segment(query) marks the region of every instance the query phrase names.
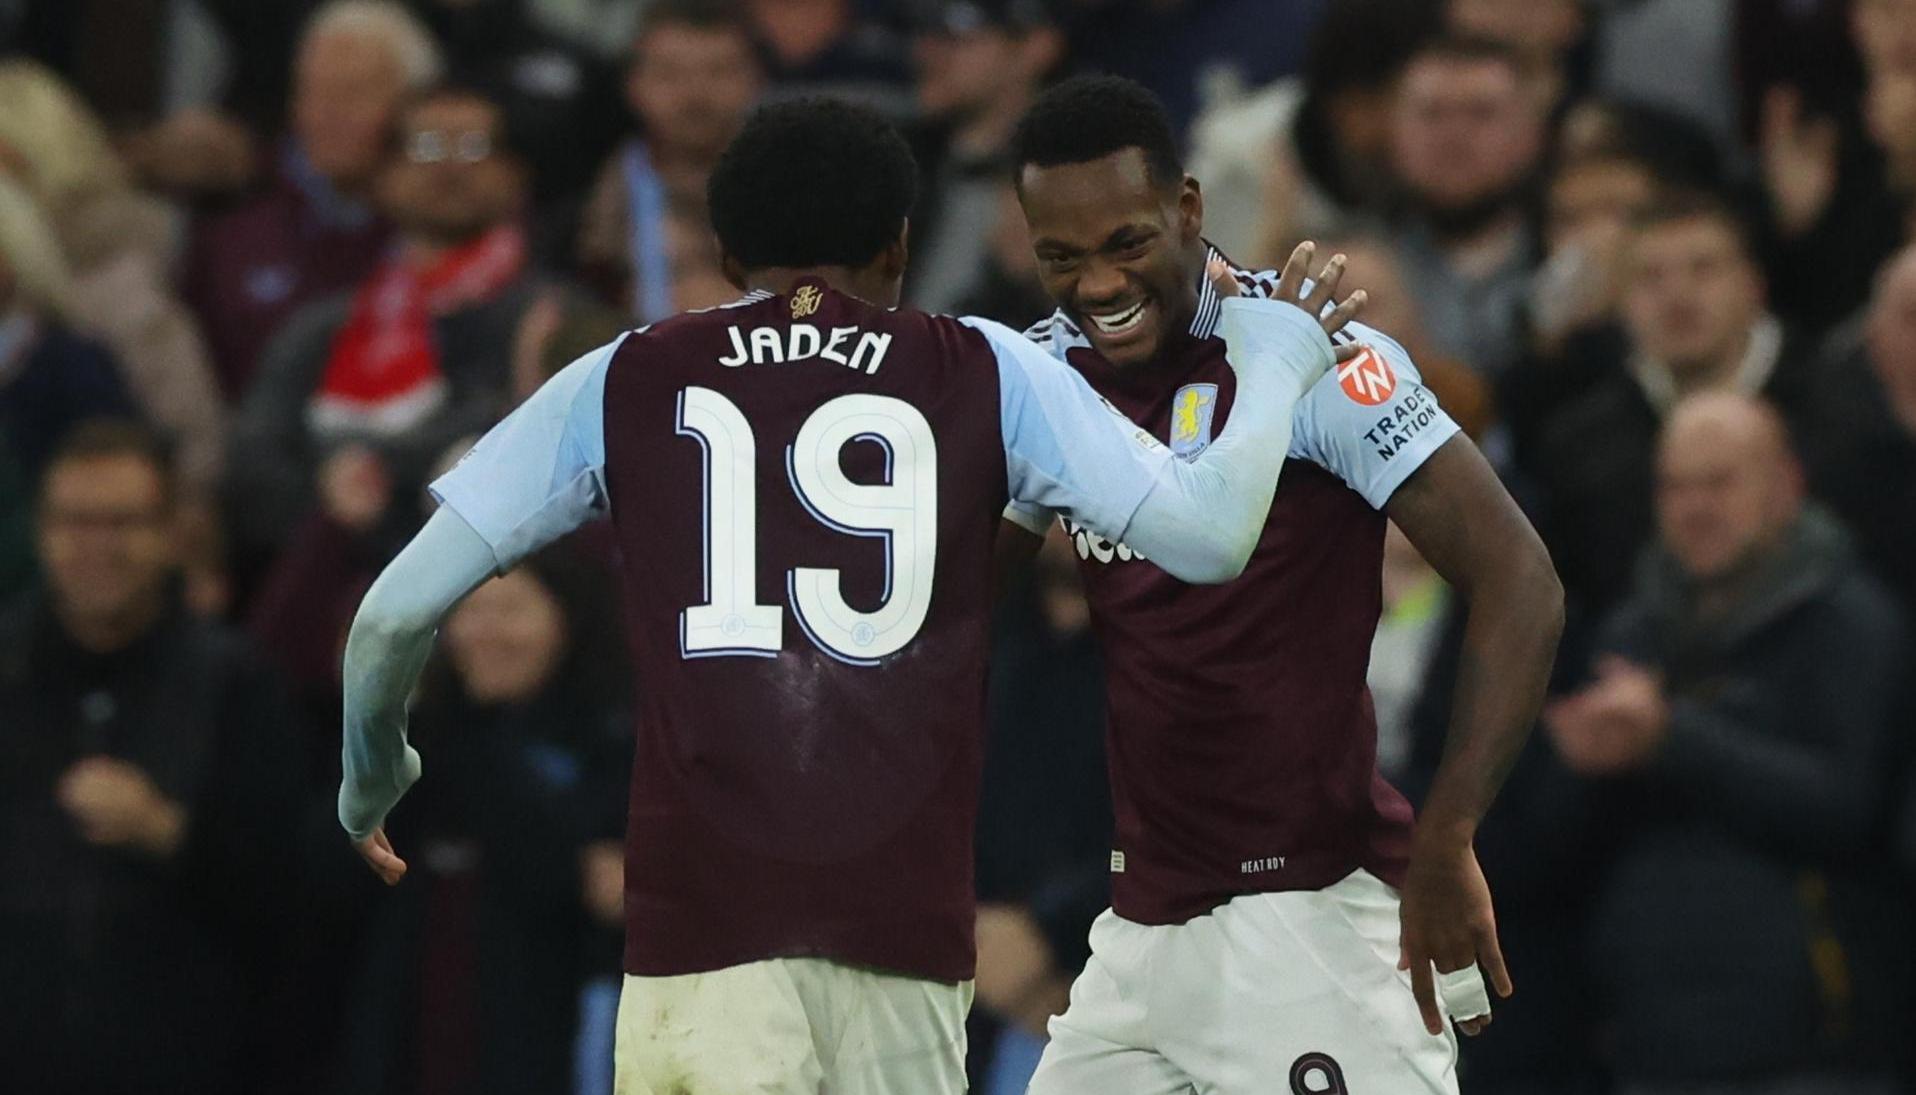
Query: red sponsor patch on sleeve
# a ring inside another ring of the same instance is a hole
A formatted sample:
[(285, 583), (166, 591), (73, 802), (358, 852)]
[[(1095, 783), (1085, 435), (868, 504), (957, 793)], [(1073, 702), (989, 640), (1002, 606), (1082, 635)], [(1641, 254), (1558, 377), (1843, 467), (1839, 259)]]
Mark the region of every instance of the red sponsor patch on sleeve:
[(1337, 374), (1340, 386), (1348, 398), (1362, 405), (1375, 406), (1382, 404), (1394, 394), (1397, 384), (1395, 373), (1383, 356), (1370, 347), (1365, 347), (1358, 356), (1337, 366)]

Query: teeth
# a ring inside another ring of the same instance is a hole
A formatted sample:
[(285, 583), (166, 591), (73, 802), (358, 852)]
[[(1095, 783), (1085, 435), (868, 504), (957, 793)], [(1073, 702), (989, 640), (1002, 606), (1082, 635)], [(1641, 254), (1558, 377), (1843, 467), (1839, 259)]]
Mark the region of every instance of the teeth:
[(1093, 316), (1089, 317), (1100, 331), (1107, 334), (1121, 334), (1127, 332), (1136, 326), (1142, 317), (1146, 302), (1142, 300), (1125, 311), (1111, 316)]

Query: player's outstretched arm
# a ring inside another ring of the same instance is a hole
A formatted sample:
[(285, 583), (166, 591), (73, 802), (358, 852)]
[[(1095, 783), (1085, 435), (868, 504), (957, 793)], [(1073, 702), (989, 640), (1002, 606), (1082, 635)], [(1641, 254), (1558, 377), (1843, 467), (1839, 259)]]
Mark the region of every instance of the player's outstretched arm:
[(370, 865), (389, 883), (396, 883), (406, 870), (380, 829), (387, 813), (419, 775), (420, 758), (405, 740), (406, 701), (425, 662), (439, 621), (477, 584), (605, 511), (602, 404), (606, 372), (624, 337), (568, 365), (488, 433), (456, 467), (431, 486), (442, 507), (369, 589), (350, 630), (345, 657), (344, 775), (338, 803), (340, 821)]
[(464, 596), (492, 575), (496, 563), (491, 545), (450, 509), (441, 508), (377, 579), (362, 602), (350, 629), (344, 659), (343, 778), (338, 798), (339, 820), (374, 870), (389, 884), (396, 883), (406, 870), (381, 831), (386, 815), (420, 774), (420, 756), (406, 741), (406, 702), (430, 653), (439, 622)]
[(1329, 338), (1353, 320), (1367, 301), (1361, 289), (1333, 307), (1346, 259), (1335, 254), (1313, 282), (1306, 277), (1315, 246), (1307, 241), (1293, 252), (1270, 299), (1244, 297), (1227, 264), (1214, 258), (1207, 271), (1221, 299), (1220, 333), (1237, 380), (1237, 394), (1229, 420), (1219, 435), (1195, 460), (1170, 464), (1177, 483), (1157, 482), (1140, 506), (1123, 541), (1156, 560), (1151, 541), (1184, 537), (1193, 525), (1207, 526), (1218, 542), (1220, 567), (1214, 575), (1185, 580), (1228, 581), (1241, 573), (1262, 536), (1281, 470), (1290, 450), (1297, 405), (1333, 365), (1360, 351), (1355, 346), (1337, 347)]
[(1314, 288), (1300, 293), (1310, 252), (1302, 248), (1286, 271), (1290, 299), (1256, 300), (1236, 296), (1236, 285), (1221, 264), (1211, 272), (1225, 299), (1222, 327), (1238, 382), (1237, 401), (1225, 430), (1198, 458), (1187, 462), (1174, 458), (1165, 447), (1098, 397), (1076, 373), (998, 325), (969, 319), (992, 339), (1000, 361), (1005, 441), (1014, 513), (1034, 507), (1065, 513), (1112, 542), (1124, 541), (1181, 581), (1223, 583), (1241, 573), (1261, 535), (1290, 440), (1294, 407), (1338, 357), (1328, 334), (1342, 327), (1363, 305), (1362, 293), (1324, 313), (1341, 271), (1341, 260), (1326, 268)]

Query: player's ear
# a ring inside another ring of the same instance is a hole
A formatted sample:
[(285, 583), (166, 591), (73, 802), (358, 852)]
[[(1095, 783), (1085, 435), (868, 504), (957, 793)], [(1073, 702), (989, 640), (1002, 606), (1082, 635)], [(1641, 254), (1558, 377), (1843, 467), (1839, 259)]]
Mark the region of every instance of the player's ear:
[(721, 252), (719, 263), (721, 272), (725, 279), (735, 288), (742, 292), (747, 290), (746, 275), (745, 267), (727, 252)]
[(1203, 199), (1199, 182), (1193, 175), (1185, 174), (1181, 182), (1178, 197), (1178, 218), (1180, 237), (1187, 244), (1201, 238), (1203, 225)]
[(908, 265), (909, 253), (908, 239), (910, 226), (908, 218), (902, 223), (898, 238), (884, 250), (881, 256), (881, 269), (887, 280), (902, 280)]

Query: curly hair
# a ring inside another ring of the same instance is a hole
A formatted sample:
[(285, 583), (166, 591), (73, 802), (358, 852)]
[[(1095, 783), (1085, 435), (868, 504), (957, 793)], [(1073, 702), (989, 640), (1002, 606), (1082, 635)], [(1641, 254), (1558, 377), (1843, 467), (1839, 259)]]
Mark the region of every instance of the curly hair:
[(1079, 76), (1061, 82), (1043, 93), (1020, 120), (1011, 142), (1014, 181), (1026, 166), (1045, 167), (1090, 162), (1134, 146), (1143, 152), (1153, 185), (1169, 188), (1181, 183), (1184, 171), (1175, 132), (1161, 101), (1143, 85), (1121, 76)]
[(907, 143), (891, 124), (868, 109), (832, 99), (801, 98), (768, 105), (754, 112), (719, 161), (707, 184), (711, 221), (725, 253), (749, 270), (777, 267), (865, 266), (900, 239), (915, 198), (917, 167)]

